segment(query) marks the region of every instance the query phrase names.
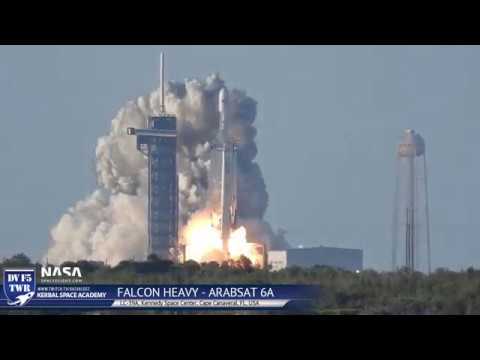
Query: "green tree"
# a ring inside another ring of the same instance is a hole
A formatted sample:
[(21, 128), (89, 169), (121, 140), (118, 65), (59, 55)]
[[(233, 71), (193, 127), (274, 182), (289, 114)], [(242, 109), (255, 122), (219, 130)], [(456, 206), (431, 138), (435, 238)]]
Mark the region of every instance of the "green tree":
[(19, 253), (19, 254), (14, 255), (10, 258), (3, 261), (2, 267), (6, 268), (9, 267), (26, 267), (33, 266), (33, 265), (29, 257), (23, 253)]

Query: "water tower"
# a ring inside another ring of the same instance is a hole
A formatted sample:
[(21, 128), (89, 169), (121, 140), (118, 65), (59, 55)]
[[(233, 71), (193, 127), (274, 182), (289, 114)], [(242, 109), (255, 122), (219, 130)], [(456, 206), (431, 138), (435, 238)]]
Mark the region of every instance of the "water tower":
[(406, 129), (401, 142), (398, 146), (396, 154), (396, 186), (394, 204), (394, 213), (392, 235), (392, 267), (394, 271), (401, 267), (405, 267), (412, 271), (418, 271), (430, 273), (431, 267), (428, 195), (426, 151), (424, 139), (412, 129)]

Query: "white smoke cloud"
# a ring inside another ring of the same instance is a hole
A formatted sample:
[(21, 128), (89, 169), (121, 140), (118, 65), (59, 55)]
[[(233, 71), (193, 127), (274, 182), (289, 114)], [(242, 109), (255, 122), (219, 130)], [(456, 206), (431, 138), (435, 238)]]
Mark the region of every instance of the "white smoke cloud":
[[(44, 260), (54, 263), (60, 263), (64, 261), (91, 260), (105, 261), (113, 265), (125, 259), (144, 259), (146, 250), (147, 162), (143, 155), (136, 149), (136, 138), (125, 133), (128, 127), (145, 128), (146, 119), (159, 111), (159, 89), (150, 94), (126, 103), (113, 120), (109, 134), (98, 139), (95, 155), (98, 189), (69, 209), (51, 230), (51, 243)], [(178, 120), (180, 224), (185, 224), (194, 212), (206, 206), (209, 171), (211, 167), (210, 144), (217, 134), (218, 125), (217, 100), (219, 91), (225, 84), (218, 75), (212, 75), (203, 80), (193, 79), (180, 83), (170, 82), (166, 88), (166, 110), (176, 115)], [(238, 165), (238, 213), (246, 227), (259, 240), (269, 242), (271, 249), (288, 246), (281, 234), (277, 236), (266, 222), (262, 220), (268, 204), (268, 196), (260, 167), (254, 161), (257, 151), (255, 142), (256, 130), (253, 126), (256, 114), (256, 102), (242, 91), (232, 90), (230, 98), (230, 106), (232, 110), (232, 131), (239, 142)]]

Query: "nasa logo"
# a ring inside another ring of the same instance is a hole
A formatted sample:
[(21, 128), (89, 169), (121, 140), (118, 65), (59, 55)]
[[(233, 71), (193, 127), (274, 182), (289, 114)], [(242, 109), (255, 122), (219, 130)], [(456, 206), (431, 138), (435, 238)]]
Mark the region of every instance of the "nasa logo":
[(35, 269), (4, 269), (3, 282), (4, 292), (8, 300), (7, 304), (11, 306), (24, 306), (32, 299), (35, 294), (36, 284)]
[(77, 278), (81, 278), (82, 276), (81, 272), (79, 267), (59, 266), (42, 266), (41, 271), (41, 277), (43, 278), (60, 277)]

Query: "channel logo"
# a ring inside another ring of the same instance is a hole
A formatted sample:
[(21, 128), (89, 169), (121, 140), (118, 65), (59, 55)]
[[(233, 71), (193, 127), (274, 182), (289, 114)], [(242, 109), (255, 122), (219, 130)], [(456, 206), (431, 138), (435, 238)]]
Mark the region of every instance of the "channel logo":
[(7, 304), (11, 306), (24, 306), (35, 296), (36, 284), (35, 269), (4, 269), (3, 282), (4, 292), (8, 300)]

